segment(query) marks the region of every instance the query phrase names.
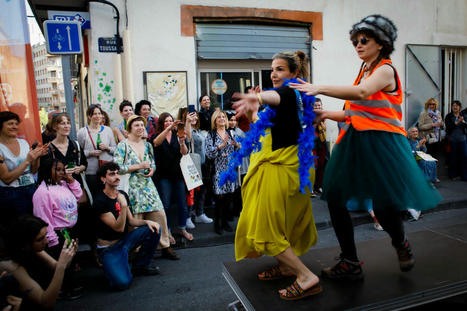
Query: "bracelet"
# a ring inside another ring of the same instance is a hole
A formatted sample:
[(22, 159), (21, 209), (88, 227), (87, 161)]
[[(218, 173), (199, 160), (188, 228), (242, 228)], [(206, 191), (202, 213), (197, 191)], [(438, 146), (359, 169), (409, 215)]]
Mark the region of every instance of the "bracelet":
[(258, 99), (259, 105), (262, 106), (263, 104), (263, 100), (260, 93), (256, 93), (256, 95)]

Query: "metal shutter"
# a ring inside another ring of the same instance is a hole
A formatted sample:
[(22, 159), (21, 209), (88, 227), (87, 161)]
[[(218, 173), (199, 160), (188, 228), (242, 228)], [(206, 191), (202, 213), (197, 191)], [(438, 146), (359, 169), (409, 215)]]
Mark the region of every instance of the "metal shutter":
[(200, 59), (271, 59), (275, 53), (283, 51), (291, 51), (302, 50), (309, 58), (310, 42), (310, 37), (308, 27), (269, 26), (259, 25), (225, 24), (198, 24), (196, 25), (197, 41), (197, 54)]

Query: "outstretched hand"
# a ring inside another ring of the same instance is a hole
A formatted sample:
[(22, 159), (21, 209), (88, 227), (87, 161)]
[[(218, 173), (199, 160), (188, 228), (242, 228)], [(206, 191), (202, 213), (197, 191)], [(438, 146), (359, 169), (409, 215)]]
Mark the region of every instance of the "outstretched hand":
[(293, 83), (291, 82), (288, 84), (290, 88), (296, 89), (301, 92), (305, 92), (307, 96), (308, 95), (318, 95), (319, 93), (318, 87), (315, 85), (309, 83), (299, 78), (297, 80), (301, 83)]
[(236, 114), (236, 119), (243, 115), (246, 115), (250, 121), (253, 121), (253, 117), (258, 111), (259, 107), (259, 103), (258, 98), (254, 91), (247, 94), (234, 93), (232, 97), (235, 101), (232, 106), (234, 110), (235, 108)]
[(313, 121), (313, 126), (315, 126), (315, 127), (327, 118), (325, 116), (325, 111), (323, 110), (314, 110), (315, 116), (314, 120)]

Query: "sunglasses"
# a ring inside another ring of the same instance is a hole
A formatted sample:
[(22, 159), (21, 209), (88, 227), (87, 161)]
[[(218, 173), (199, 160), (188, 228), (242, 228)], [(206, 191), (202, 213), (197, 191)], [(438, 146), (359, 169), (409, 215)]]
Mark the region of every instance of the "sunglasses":
[(359, 42), (363, 45), (366, 45), (369, 41), (370, 40), (364, 37), (363, 37), (359, 40), (361, 41), (356, 40), (352, 40), (352, 43), (355, 48), (357, 46)]

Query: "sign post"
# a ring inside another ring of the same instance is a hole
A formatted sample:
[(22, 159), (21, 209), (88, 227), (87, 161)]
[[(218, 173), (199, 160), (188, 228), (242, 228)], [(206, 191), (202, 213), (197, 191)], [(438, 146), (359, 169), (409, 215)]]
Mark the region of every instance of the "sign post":
[(77, 21), (66, 21), (46, 20), (43, 25), (48, 54), (62, 55), (62, 69), (67, 112), (70, 116), (71, 120), (71, 131), (70, 135), (72, 139), (76, 139), (76, 127), (75, 110), (71, 85), (71, 54), (81, 54), (83, 51), (83, 47), (81, 31), (81, 23)]

